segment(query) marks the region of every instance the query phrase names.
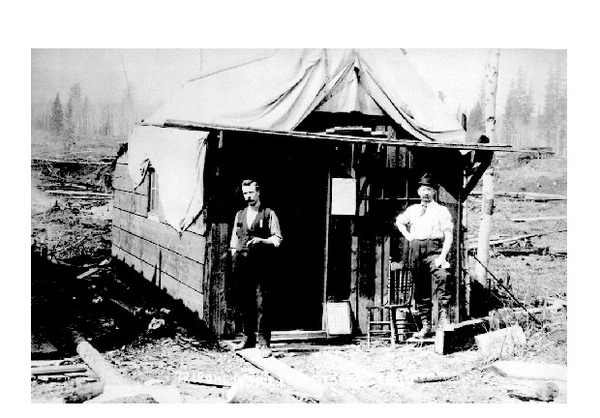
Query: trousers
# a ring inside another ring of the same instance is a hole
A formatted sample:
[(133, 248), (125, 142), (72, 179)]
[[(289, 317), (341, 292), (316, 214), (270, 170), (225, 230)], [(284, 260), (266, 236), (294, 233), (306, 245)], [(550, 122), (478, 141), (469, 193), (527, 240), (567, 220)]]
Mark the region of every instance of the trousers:
[(233, 258), (233, 272), (235, 291), (235, 301), (240, 313), (244, 337), (250, 344), (256, 343), (258, 333), (258, 344), (269, 346), (271, 338), (270, 315), (271, 272), (268, 267), (269, 261), (264, 253), (255, 253), (244, 251), (237, 251)]
[(448, 278), (449, 274), (445, 268), (440, 267), (436, 267), (434, 261), (440, 255), (443, 243), (442, 239), (425, 239), (423, 240), (411, 240), (409, 250), (409, 267), (411, 272), (414, 285), (414, 292), (415, 306), (418, 311), (425, 315), (430, 315), (432, 307), (432, 282), (434, 286), (434, 289), (437, 300), (443, 307), (447, 307), (450, 301), (451, 296), (451, 292), (448, 285)]

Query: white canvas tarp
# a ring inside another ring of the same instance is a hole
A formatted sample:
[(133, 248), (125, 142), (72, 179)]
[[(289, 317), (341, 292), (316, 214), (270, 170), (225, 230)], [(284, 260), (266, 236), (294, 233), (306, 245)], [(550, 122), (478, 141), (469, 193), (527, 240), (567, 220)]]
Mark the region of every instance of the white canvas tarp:
[[(129, 138), (128, 149), (128, 170), (136, 188), (142, 183), (149, 164), (153, 167), (158, 177), (158, 194), (166, 222), (179, 232), (186, 230), (196, 219), (203, 209), (204, 187), (203, 177), (206, 152), (206, 139), (209, 132), (191, 131), (145, 126), (136, 126)], [(203, 233), (204, 229), (203, 219), (199, 217), (196, 223), (198, 232)]]
[(347, 112), (356, 111), (371, 115), (387, 114), (413, 136), (422, 141), (464, 142), (465, 132), (459, 123), (415, 69), (401, 50), (337, 50), (315, 49), (302, 50), (286, 49), (261, 54), (257, 59), (206, 74), (187, 82), (170, 102), (148, 119), (146, 123), (160, 125), (169, 119), (214, 125), (282, 131), (294, 130), (312, 111), (329, 112)]
[[(278, 131), (292, 131), (312, 112), (358, 112), (369, 115), (388, 115), (414, 137), (423, 141), (464, 142), (465, 132), (456, 119), (416, 71), (401, 50), (337, 50), (315, 49), (299, 50), (285, 49), (273, 51), (260, 52), (256, 58), (220, 69), (188, 81), (166, 105), (145, 121), (145, 125), (162, 126), (168, 120), (172, 120), (227, 127), (236, 127)], [(138, 125), (129, 139), (129, 169), (135, 184), (141, 183), (149, 161), (154, 166), (159, 178), (159, 195), (167, 222), (180, 232), (188, 228), (201, 211), (203, 203), (203, 173), (207, 133)]]

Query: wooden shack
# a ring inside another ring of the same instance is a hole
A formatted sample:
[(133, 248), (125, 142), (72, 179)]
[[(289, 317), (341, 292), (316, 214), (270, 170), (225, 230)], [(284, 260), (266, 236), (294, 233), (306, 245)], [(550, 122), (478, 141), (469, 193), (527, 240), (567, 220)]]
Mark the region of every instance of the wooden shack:
[[(367, 306), (387, 301), (387, 274), (390, 260), (403, 262), (407, 245), (394, 226), (394, 218), (417, 199), (418, 180), (424, 172), (434, 173), (441, 181), (439, 201), (449, 208), (457, 225), (462, 225), (462, 204), (489, 164), (493, 151), (504, 147), (464, 143), (464, 128), (445, 110), (436, 95), (413, 74), (399, 51), (387, 59), (359, 51), (328, 53), (327, 51), (286, 51), (283, 57), (276, 54), (258, 62), (272, 69), (271, 76), (285, 78), (286, 88), (265, 87), (265, 67), (254, 68), (254, 61), (244, 70), (258, 80), (248, 90), (247, 73), (239, 74), (240, 66), (223, 72), (238, 83), (223, 84), (222, 72), (193, 80), (174, 102), (140, 125), (130, 141), (130, 150), (119, 157), (114, 174), (113, 256), (186, 305), (219, 336), (233, 335), (237, 330), (231, 298), (229, 241), (234, 213), (243, 206), (239, 188), (241, 180), (252, 177), (260, 182), (262, 202), (277, 212), (285, 239), (273, 263), (278, 275), (273, 292), (273, 328), (280, 331), (299, 330), (326, 333), (325, 309), (327, 302), (349, 302), (355, 333), (366, 333)], [(464, 272), (464, 227), (457, 227), (450, 261), (454, 274), (453, 321), (464, 320), (468, 314), (467, 293), (469, 281)], [(177, 200), (191, 186), (201, 185), (188, 206), (185, 200), (180, 206), (186, 210), (181, 222), (174, 221), (172, 204), (165, 210), (165, 195)], [(189, 143), (200, 144), (164, 161), (165, 151), (156, 151), (156, 146), (175, 148), (178, 135), (185, 135)], [(173, 175), (192, 153), (200, 162), (189, 179)], [(411, 83), (408, 95), (400, 97), (395, 83)], [(298, 79), (282, 75), (288, 65), (301, 74)], [(260, 95), (274, 95), (276, 100), (266, 100)], [(145, 142), (146, 131), (156, 139)], [(244, 121), (240, 114), (252, 116)]]

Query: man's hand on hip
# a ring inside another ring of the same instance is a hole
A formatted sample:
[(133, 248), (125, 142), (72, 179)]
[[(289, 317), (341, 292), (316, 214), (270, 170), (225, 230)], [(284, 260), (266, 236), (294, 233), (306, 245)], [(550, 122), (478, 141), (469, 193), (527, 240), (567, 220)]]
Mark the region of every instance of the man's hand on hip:
[(439, 256), (434, 260), (435, 267), (441, 268), (439, 267), (446, 269), (450, 267), (450, 264), (446, 261), (445, 257)]

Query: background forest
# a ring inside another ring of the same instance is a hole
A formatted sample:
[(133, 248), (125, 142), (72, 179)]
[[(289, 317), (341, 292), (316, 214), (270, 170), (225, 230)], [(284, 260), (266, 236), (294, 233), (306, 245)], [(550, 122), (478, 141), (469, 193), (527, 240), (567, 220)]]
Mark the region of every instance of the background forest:
[[(134, 125), (160, 107), (161, 102), (149, 102), (136, 93), (136, 86), (126, 78), (126, 86), (119, 101), (105, 102), (87, 95), (78, 82), (71, 85), (66, 97), (59, 94), (32, 103), (32, 130), (44, 132), (58, 141), (62, 141), (67, 149), (79, 138), (107, 137), (125, 140)], [(567, 142), (567, 80), (566, 61), (564, 55), (558, 54), (556, 60), (550, 65), (543, 95), (535, 94), (532, 90), (533, 84), (521, 66), (511, 80), (509, 93), (504, 103), (498, 103), (498, 143), (512, 145), (516, 148), (548, 147), (559, 156), (566, 156)], [(484, 86), (482, 82), (478, 100), (473, 104), (458, 103), (457, 119), (462, 119), (463, 113), (467, 118), (468, 141), (476, 141), (485, 131), (484, 108)], [(438, 94), (442, 101), (446, 101), (446, 93), (440, 90)], [(538, 104), (535, 97), (542, 97)]]

